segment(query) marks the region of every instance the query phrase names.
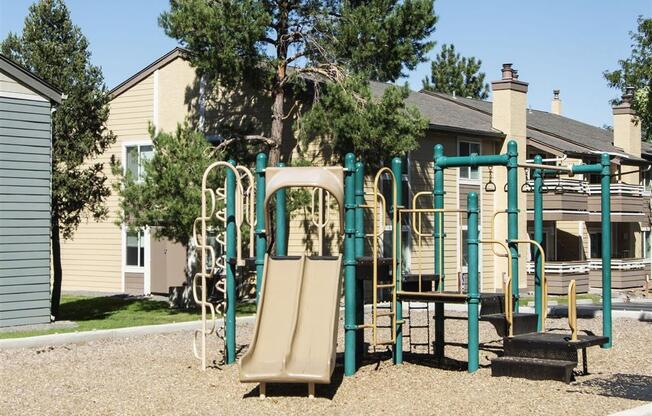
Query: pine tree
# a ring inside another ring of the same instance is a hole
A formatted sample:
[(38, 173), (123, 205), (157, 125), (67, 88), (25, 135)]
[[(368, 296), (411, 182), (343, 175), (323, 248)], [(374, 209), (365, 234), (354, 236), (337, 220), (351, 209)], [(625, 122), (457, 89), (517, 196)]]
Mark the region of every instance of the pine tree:
[(105, 126), (109, 111), (109, 98), (100, 68), (91, 64), (88, 40), (71, 20), (69, 11), (63, 0), (41, 0), (31, 5), (21, 35), (10, 33), (0, 46), (1, 52), (64, 92), (67, 96), (53, 114), (52, 123), (52, 174), (51, 233), (53, 273), (51, 312), (56, 319), (58, 314), (63, 273), (61, 262), (60, 238), (70, 239), (84, 217), (90, 216), (97, 221), (107, 216), (105, 201), (110, 194), (110, 189), (107, 185), (102, 163), (85, 163), (101, 154), (115, 141), (115, 137)]
[(620, 103), (620, 96), (626, 93), (626, 87), (635, 87), (635, 92), (632, 106), (641, 122), (643, 141), (652, 142), (652, 18), (645, 18), (639, 16), (637, 22), (637, 32), (630, 32), (632, 43), (631, 57), (619, 61), (620, 70), (606, 71), (603, 74), (608, 83), (609, 87), (616, 88), (621, 92), (618, 98), (612, 100), (612, 104)]
[(372, 92), (369, 84), (357, 78), (351, 78), (342, 84), (330, 84), (309, 113), (302, 119), (300, 137), (305, 147), (313, 137), (327, 137), (333, 154), (337, 157), (353, 150), (373, 169), (384, 163), (387, 164), (395, 155), (403, 155), (417, 147), (419, 139), (423, 138), (428, 122), (424, 119), (416, 108), (408, 107), (405, 102), (409, 92), (408, 86), (384, 86), (384, 91), (376, 91), (377, 97), (372, 99)]
[(437, 20), (431, 0), (371, 0), (363, 2), (351, 1), (285, 0), (226, 0), (217, 2), (206, 0), (170, 0), (171, 9), (160, 16), (160, 23), (168, 35), (180, 41), (182, 45), (190, 50), (190, 61), (197, 69), (199, 74), (214, 85), (233, 90), (248, 85), (256, 85), (257, 94), (271, 98), (272, 118), (270, 135), (244, 135), (242, 139), (261, 140), (270, 145), (270, 164), (275, 164), (281, 157), (288, 160), (292, 147), (292, 136), (287, 134), (286, 124), (303, 106), (292, 92), (308, 77), (321, 83), (333, 83), (342, 85), (352, 72), (381, 81), (395, 80), (424, 60), (433, 43), (427, 39), (434, 29)]
[(423, 90), (458, 95), (456, 96), (485, 99), (489, 96), (489, 85), (485, 81), (485, 74), (480, 71), (482, 61), (473, 57), (462, 57), (455, 49), (454, 45), (448, 45), (444, 44), (440, 52), (431, 64), (431, 77), (426, 77), (423, 81)]
[[(153, 148), (153, 158), (142, 161), (141, 168), (144, 173), (142, 180), (133, 177), (128, 170), (125, 174), (120, 162), (112, 157), (112, 172), (118, 178), (113, 187), (116, 194), (120, 196), (120, 213), (116, 223), (126, 225), (131, 229), (136, 230), (151, 226), (156, 239), (167, 238), (188, 248), (194, 223), (201, 208), (201, 182), (204, 171), (213, 162), (221, 158), (203, 135), (186, 126), (177, 126), (177, 131), (172, 133), (160, 132), (156, 133), (151, 129)], [(216, 178), (211, 177), (212, 184), (217, 185), (218, 181), (212, 182)]]

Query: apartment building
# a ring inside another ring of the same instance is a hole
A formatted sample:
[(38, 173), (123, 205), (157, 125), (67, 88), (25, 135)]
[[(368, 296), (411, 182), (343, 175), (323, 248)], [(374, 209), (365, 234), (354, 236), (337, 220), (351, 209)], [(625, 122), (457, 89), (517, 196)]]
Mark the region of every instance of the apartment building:
[[(603, 151), (613, 155), (612, 203), (614, 288), (641, 287), (650, 271), (650, 216), (649, 171), (652, 149), (641, 144), (640, 130), (626, 95), (621, 106), (614, 107), (613, 132), (562, 116), (560, 93), (555, 91), (550, 112), (530, 109), (527, 104), (528, 83), (519, 79), (516, 70), (506, 63), (492, 85), (493, 101), (485, 101), (428, 92), (411, 92), (407, 101), (430, 121), (426, 136), (407, 157), (403, 179), (409, 207), (416, 192), (433, 190), (432, 156), (434, 144), (442, 143), (446, 155), (492, 154), (505, 152), (507, 140), (517, 140), (521, 163), (539, 153), (550, 163), (595, 162)], [(119, 198), (113, 194), (108, 201), (111, 214), (106, 221), (82, 223), (74, 238), (63, 245), (64, 290), (87, 290), (107, 292), (167, 293), (168, 287), (181, 284), (185, 279), (185, 251), (179, 245), (154, 239), (148, 230), (133, 234), (115, 224)], [(219, 109), (206, 107), (201, 83), (184, 57), (184, 50), (176, 48), (113, 89), (109, 125), (119, 139), (102, 157), (107, 166), (106, 176), (115, 182), (107, 163), (112, 156), (137, 170), (139, 161), (151, 156), (153, 150), (148, 132), (149, 123), (159, 130), (169, 131), (185, 120), (202, 120), (197, 126), (209, 126)], [(547, 192), (544, 197), (546, 267), (551, 293), (562, 291), (570, 278), (578, 280), (578, 292), (599, 287), (599, 220), (599, 187), (594, 186), (595, 177), (546, 178)], [(475, 190), (480, 196), (482, 238), (506, 238), (504, 216), (493, 214), (506, 208), (506, 174), (504, 168), (458, 168), (445, 171), (446, 208), (464, 208), (467, 194)], [(444, 222), (447, 289), (456, 288), (466, 269), (463, 240), (466, 227), (464, 216), (446, 215)], [(433, 272), (433, 250), (431, 238), (419, 238), (405, 226), (404, 265), (412, 271)], [(494, 254), (492, 246), (483, 245), (481, 249), (481, 291), (501, 291), (506, 260)], [(532, 201), (527, 173), (521, 169), (519, 176), (520, 238), (526, 238), (532, 231)], [(289, 255), (305, 252), (306, 230), (315, 231), (303, 211), (291, 214), (289, 238)], [(336, 217), (332, 215), (333, 227), (326, 230), (326, 237), (332, 247), (338, 246)], [(519, 282), (522, 290), (527, 290), (529, 264), (522, 261)], [(387, 84), (371, 83), (373, 95), (382, 94)], [(433, 218), (424, 218), (422, 232), (431, 234)], [(417, 206), (428, 206), (433, 201), (427, 197), (417, 201)], [(490, 192), (487, 182), (495, 183), (496, 191)], [(520, 252), (528, 253), (528, 247), (523, 245)], [(264, 98), (258, 105), (266, 106)]]

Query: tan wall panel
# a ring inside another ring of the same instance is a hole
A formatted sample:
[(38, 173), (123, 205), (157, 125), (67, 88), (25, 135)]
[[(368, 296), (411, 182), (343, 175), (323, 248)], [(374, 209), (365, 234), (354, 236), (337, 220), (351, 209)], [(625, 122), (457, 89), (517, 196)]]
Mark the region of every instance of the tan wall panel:
[[(189, 99), (194, 99), (192, 91), (196, 78), (195, 71), (188, 62), (182, 59), (176, 59), (164, 67), (158, 70), (158, 96), (159, 100), (158, 109), (159, 113), (158, 118), (158, 128), (163, 131), (173, 132), (176, 128), (178, 124), (183, 124), (191, 108)], [(185, 97), (188, 93), (189, 98)]]
[[(63, 290), (85, 290), (117, 292), (122, 290), (122, 230), (114, 224), (118, 210), (118, 197), (113, 193), (107, 200), (110, 216), (102, 222), (86, 221), (82, 222), (72, 239), (62, 242)], [(111, 156), (115, 156), (118, 160), (122, 160), (122, 147), (125, 142), (136, 140), (144, 140), (149, 138), (148, 125), (152, 120), (153, 110), (153, 76), (150, 76), (112, 101), (107, 127), (117, 135), (117, 140), (104, 154), (89, 163), (104, 162), (104, 172), (108, 179), (108, 185), (111, 186), (115, 179), (111, 172), (110, 162)]]

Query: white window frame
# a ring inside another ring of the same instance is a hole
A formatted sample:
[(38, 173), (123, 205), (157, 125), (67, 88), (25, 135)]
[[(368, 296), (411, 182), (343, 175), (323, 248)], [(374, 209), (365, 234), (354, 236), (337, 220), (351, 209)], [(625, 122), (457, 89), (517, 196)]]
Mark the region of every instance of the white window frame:
[[(481, 184), (482, 180), (482, 173), (480, 167), (477, 167), (478, 171), (478, 178), (476, 179), (470, 178), (471, 171), (471, 167), (459, 167), (458, 170), (458, 177), (459, 183), (464, 184), (470, 184), (474, 185)], [(466, 138), (458, 138), (457, 143), (457, 154), (461, 156), (461, 144), (464, 143), (470, 145), (474, 145), (478, 147), (478, 154), (482, 154), (482, 145), (480, 141), (472, 139)], [(461, 176), (462, 169), (468, 169), (469, 173), (469, 177), (465, 178)]]
[[(153, 143), (151, 139), (142, 139), (144, 140), (131, 141), (122, 143), (122, 159), (123, 175), (125, 175), (127, 170), (127, 149), (133, 147), (138, 147), (138, 153), (140, 153), (140, 147), (145, 146), (152, 146), (153, 148)], [(141, 170), (140, 159), (138, 169), (139, 169), (138, 176), (136, 179), (137, 183), (142, 181), (141, 177), (141, 173), (140, 168)]]
[[(144, 249), (144, 266), (126, 266), (126, 251), (127, 227), (123, 225), (121, 228), (121, 255), (122, 283), (121, 281), (122, 292), (126, 292), (126, 280), (125, 273), (142, 273), (144, 276), (144, 282), (143, 286), (145, 295), (151, 293), (151, 272), (150, 268), (151, 260), (150, 227), (145, 227), (143, 231)], [(126, 174), (127, 148), (137, 146), (153, 146), (152, 139), (142, 139), (140, 140), (126, 141), (122, 143), (122, 157), (121, 161), (123, 169), (123, 174)]]

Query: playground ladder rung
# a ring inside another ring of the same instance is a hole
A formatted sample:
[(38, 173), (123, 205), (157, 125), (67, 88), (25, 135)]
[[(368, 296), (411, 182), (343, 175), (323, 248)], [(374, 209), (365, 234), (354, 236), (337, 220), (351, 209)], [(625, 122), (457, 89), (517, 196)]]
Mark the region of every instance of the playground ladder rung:
[(375, 287), (377, 287), (377, 289), (388, 288), (393, 288), (395, 287), (395, 283), (390, 283), (392, 284), (379, 284)]
[(394, 311), (389, 311), (391, 312), (380, 312), (376, 314), (376, 317), (392, 316), (392, 318), (395, 314)]

